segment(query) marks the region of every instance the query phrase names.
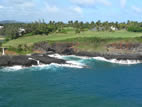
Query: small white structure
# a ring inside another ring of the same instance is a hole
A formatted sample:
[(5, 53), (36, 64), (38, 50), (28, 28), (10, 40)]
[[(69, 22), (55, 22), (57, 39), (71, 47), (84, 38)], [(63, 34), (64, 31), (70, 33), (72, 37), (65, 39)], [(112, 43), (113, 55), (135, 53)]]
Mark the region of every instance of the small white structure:
[(2, 56), (6, 55), (5, 54), (5, 49), (7, 48), (2, 48), (1, 46), (2, 52)]
[(2, 54), (4, 57), (5, 53), (5, 48), (2, 48)]
[(4, 27), (5, 26), (0, 26), (0, 29), (3, 29)]
[(111, 26), (110, 28), (112, 31), (116, 31), (117, 29), (115, 27)]
[(22, 28), (19, 28), (19, 32), (18, 30), (20, 37), (24, 32), (25, 34), (26, 30)]

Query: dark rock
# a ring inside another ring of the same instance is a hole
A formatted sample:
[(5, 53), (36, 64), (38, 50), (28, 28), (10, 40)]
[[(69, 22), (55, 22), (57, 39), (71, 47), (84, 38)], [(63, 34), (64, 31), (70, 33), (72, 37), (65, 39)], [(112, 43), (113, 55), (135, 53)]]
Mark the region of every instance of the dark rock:
[(49, 51), (46, 53), (47, 55), (54, 54), (56, 53), (52, 51)]
[(0, 56), (0, 66), (8, 66), (9, 65), (10, 57), (8, 56)]
[(48, 51), (52, 52), (56, 52), (56, 50), (52, 48), (49, 47), (47, 50), (48, 53)]
[(39, 61), (44, 64), (49, 64), (54, 63), (63, 64), (67, 63), (63, 60), (62, 59), (58, 59), (52, 58), (46, 55), (42, 55), (44, 56), (34, 56), (30, 57), (32, 58)]
[(74, 53), (74, 50), (72, 48), (68, 48), (66, 49), (61, 52), (63, 54), (70, 55)]
[(33, 60), (29, 60), (29, 57), (27, 56), (13, 56), (10, 61), (9, 65), (11, 66), (16, 65), (28, 66), (37, 65), (37, 61)]
[(52, 51), (54, 53), (67, 54), (73, 54), (73, 49), (71, 47), (74, 45), (71, 43), (59, 43), (49, 44), (46, 42), (41, 42), (43, 43), (38, 43), (34, 45), (34, 50), (39, 50), (43, 51), (43, 50), (47, 52), (51, 51), (50, 52)]
[[(72, 54), (80, 56), (97, 57), (103, 57), (107, 59), (112, 59), (125, 60), (129, 59), (130, 60), (142, 60), (142, 44), (138, 43), (116, 43), (110, 44), (107, 46), (105, 47), (109, 48), (113, 48), (118, 50), (115, 52), (109, 52), (109, 49), (107, 53), (104, 53), (90, 52), (81, 51), (77, 52), (73, 50), (75, 49), (71, 48), (75, 46), (74, 45), (73, 43), (58, 43), (50, 44), (50, 46), (47, 42), (43, 42), (41, 43), (35, 44), (35, 49), (37, 49), (46, 50), (48, 54), (49, 51), (53, 53), (56, 53), (54, 52), (61, 54), (68, 55), (72, 55)], [(123, 48), (124, 52), (122, 53), (120, 54), (119, 50), (120, 51), (122, 51)], [(130, 54), (126, 54), (125, 52), (128, 51), (130, 52)]]
[(142, 60), (142, 55), (138, 54), (111, 54), (103, 53), (105, 54), (99, 53), (95, 53), (87, 52), (81, 51), (83, 52), (79, 51), (81, 52), (74, 53), (75, 55), (82, 56), (95, 57), (103, 57), (107, 59), (111, 59), (124, 60)]
[(16, 65), (27, 66), (37, 65), (37, 61), (33, 60), (29, 60), (27, 56), (1, 56), (0, 59), (0, 66), (12, 66)]

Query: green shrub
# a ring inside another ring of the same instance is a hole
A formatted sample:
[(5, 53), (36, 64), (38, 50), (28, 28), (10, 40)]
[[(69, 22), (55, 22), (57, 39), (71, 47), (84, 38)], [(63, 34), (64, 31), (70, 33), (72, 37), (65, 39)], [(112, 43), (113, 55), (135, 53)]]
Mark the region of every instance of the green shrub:
[(129, 28), (128, 26), (128, 31), (133, 32), (142, 32), (142, 27), (138, 26), (130, 26)]
[(27, 54), (32, 53), (32, 47), (28, 47), (25, 43), (25, 45), (20, 45), (22, 44), (18, 45), (18, 47), (13, 47), (11, 45), (8, 49), (9, 51), (13, 51), (19, 54)]
[(78, 33), (80, 33), (80, 29), (76, 29), (75, 31), (76, 35)]

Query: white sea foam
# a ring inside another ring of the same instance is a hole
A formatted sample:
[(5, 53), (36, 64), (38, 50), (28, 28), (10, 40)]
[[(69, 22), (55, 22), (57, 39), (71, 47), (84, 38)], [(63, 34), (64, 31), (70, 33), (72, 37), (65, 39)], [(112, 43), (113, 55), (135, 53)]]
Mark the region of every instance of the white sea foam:
[(111, 59), (109, 60), (105, 58), (101, 57), (94, 57), (94, 59), (108, 62), (113, 63), (120, 64), (124, 64), (128, 65), (133, 64), (137, 64), (142, 63), (141, 61), (137, 60), (123, 60)]
[(5, 67), (1, 70), (4, 72), (13, 72), (18, 71), (24, 69), (31, 69), (35, 70), (37, 67), (38, 70), (47, 69), (52, 69), (56, 67), (63, 67), (76, 68), (80, 68), (78, 69), (84, 68), (84, 65), (82, 65), (78, 63), (72, 61), (71, 63), (71, 61), (67, 61), (67, 64), (58, 64), (56, 63), (46, 64), (34, 65), (30, 67), (16, 66), (9, 67)]
[(75, 61), (66, 61), (66, 63), (73, 65), (85, 67), (86, 65), (82, 63)]
[(12, 72), (20, 70), (26, 68), (22, 66), (13, 66), (11, 67), (4, 67), (2, 70), (2, 71), (7, 72)]
[(55, 54), (51, 54), (53, 55), (49, 55), (47, 56), (51, 57), (59, 59), (62, 59), (63, 57), (63, 55)]
[(63, 67), (76, 68), (84, 68), (84, 66), (77, 64), (70, 63), (66, 64), (60, 64), (52, 63), (51, 65), (59, 66)]
[(70, 55), (67, 55), (67, 57), (74, 57), (82, 59), (86, 60), (84, 59), (91, 59), (91, 57), (83, 56)]
[(29, 60), (33, 60), (37, 62), (38, 65), (40, 65), (40, 61), (38, 60), (32, 59), (34, 58), (29, 58)]
[[(66, 67), (84, 68), (84, 67), (88, 67), (85, 64), (81, 63), (82, 60), (90, 59), (91, 57), (81, 57), (81, 56), (75, 56), (75, 55), (60, 55), (60, 54), (52, 54), (52, 55), (49, 55), (49, 57), (57, 58), (57, 59), (64, 59), (67, 60), (66, 62), (67, 64), (62, 64), (62, 66), (66, 66)], [(72, 61), (68, 60), (68, 57), (79, 58), (81, 59), (76, 61), (75, 60), (71, 60)], [(67, 58), (67, 59), (66, 59)]]
[[(123, 60), (111, 59), (109, 60), (105, 58), (101, 57), (83, 57), (72, 55), (66, 55), (52, 54), (54, 55), (50, 55), (48, 56), (53, 57), (59, 59), (65, 59), (65, 57), (72, 57), (79, 58), (81, 59), (76, 61), (74, 60), (68, 60), (67, 59), (66, 64), (58, 64), (54, 63), (50, 64), (42, 64), (38, 62), (40, 61), (35, 60), (39, 63), (38, 65), (33, 65), (33, 66), (28, 68), (26, 67), (20, 66), (6, 67), (2, 69), (2, 71), (7, 72), (20, 71), (18, 70), (25, 69), (29, 69), (33, 68), (34, 69), (36, 68), (40, 70), (43, 69), (52, 69), (54, 67), (63, 67), (78, 68), (84, 68), (88, 66), (83, 63), (84, 62), (88, 59), (93, 59), (107, 62), (112, 63), (129, 65), (133, 64), (137, 64), (142, 63), (142, 61), (136, 60)], [(33, 60), (35, 59), (29, 58), (32, 60)]]
[(38, 67), (43, 68), (43, 69), (48, 67), (48, 68), (52, 67), (51, 68), (54, 66), (59, 67), (64, 67), (77, 68), (83, 68), (85, 66), (78, 63), (79, 64), (76, 64), (72, 62), (72, 63), (67, 61), (67, 64), (59, 64), (55, 63), (47, 64), (43, 64), (36, 66), (31, 66), (34, 67)]
[[(103, 57), (86, 57), (71, 55), (66, 55), (52, 54), (54, 55), (50, 55), (48, 56), (60, 59), (64, 59), (64, 57), (74, 57), (79, 58), (83, 60), (88, 59), (92, 59), (99, 60), (111, 63), (120, 64), (126, 65), (137, 64), (142, 63), (142, 61), (138, 60), (121, 60), (113, 59), (109, 59), (109, 60)], [(74, 63), (79, 63), (75, 61), (74, 61)]]
[(55, 54), (51, 54), (53, 55), (49, 55), (47, 56), (59, 59), (64, 59), (64, 57), (73, 57), (83, 59), (90, 59), (91, 57), (82, 56), (70, 55), (65, 55)]
[(24, 68), (25, 67), (19, 66), (14, 66), (10, 67), (7, 68), (15, 70), (20, 70)]

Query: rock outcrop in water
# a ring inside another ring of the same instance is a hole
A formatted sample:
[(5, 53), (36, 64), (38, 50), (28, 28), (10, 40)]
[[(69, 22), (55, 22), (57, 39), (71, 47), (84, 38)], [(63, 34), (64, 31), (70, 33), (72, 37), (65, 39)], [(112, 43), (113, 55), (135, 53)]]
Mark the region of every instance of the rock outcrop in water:
[(19, 66), (24, 66), (28, 67), (34, 65), (38, 65), (39, 63), (46, 64), (56, 63), (60, 64), (64, 64), (66, 62), (64, 60), (52, 58), (46, 55), (42, 55), (38, 54), (40, 55), (25, 56), (20, 56), (22, 55), (18, 56), (0, 56), (0, 67), (10, 66), (21, 65)]
[(37, 61), (33, 60), (29, 60), (27, 56), (1, 56), (0, 59), (0, 66), (12, 66), (17, 65), (28, 66), (37, 65)]
[(49, 55), (43, 54), (44, 55), (38, 54), (40, 55), (33, 55), (29, 57), (31, 58), (40, 62), (40, 63), (47, 64), (55, 63), (60, 64), (65, 64), (66, 63), (65, 60), (53, 58), (48, 56)]

